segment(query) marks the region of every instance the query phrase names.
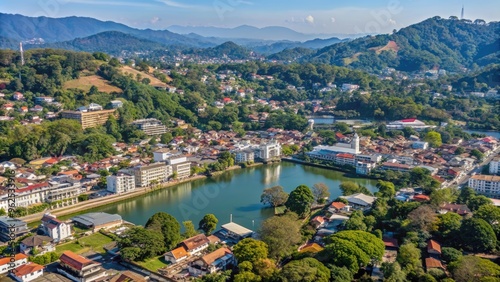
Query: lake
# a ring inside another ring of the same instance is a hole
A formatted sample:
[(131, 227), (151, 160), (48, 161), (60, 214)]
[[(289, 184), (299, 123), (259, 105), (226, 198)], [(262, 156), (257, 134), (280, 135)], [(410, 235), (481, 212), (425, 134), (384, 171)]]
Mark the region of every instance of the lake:
[(120, 214), (124, 220), (143, 226), (151, 216), (158, 212), (165, 212), (171, 214), (180, 222), (190, 220), (197, 226), (202, 217), (208, 213), (213, 213), (219, 220), (219, 225), (229, 222), (231, 214), (234, 222), (251, 229), (257, 229), (262, 221), (273, 215), (274, 210), (263, 206), (260, 202), (260, 196), (264, 188), (280, 185), (284, 187), (285, 192), (289, 192), (299, 185), (304, 184), (310, 187), (319, 182), (325, 183), (329, 188), (332, 200), (341, 195), (339, 186), (342, 181), (354, 181), (365, 186), (372, 191), (376, 191), (376, 181), (370, 179), (345, 177), (342, 172), (291, 163), (283, 162), (279, 164), (268, 165), (225, 172), (219, 176), (198, 180), (159, 190), (140, 197), (91, 210)]

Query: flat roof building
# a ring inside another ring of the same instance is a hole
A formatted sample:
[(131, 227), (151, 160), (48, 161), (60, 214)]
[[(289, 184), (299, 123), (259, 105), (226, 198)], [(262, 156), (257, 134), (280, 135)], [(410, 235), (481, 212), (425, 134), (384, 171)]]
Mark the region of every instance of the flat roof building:
[(114, 114), (115, 108), (111, 110), (107, 110), (87, 111), (65, 111), (61, 112), (61, 118), (72, 119), (79, 121), (83, 129), (95, 127), (100, 126), (105, 124), (108, 119), (110, 115)]
[(155, 118), (151, 118), (147, 119), (142, 119), (134, 121), (131, 123), (134, 125), (140, 130), (144, 132), (145, 134), (150, 136), (155, 135), (159, 135), (163, 134), (167, 132), (167, 129), (165, 125), (163, 125), (161, 121)]
[(123, 221), (120, 215), (116, 214), (110, 214), (102, 212), (97, 212), (93, 213), (88, 213), (81, 215), (76, 216), (72, 218), (73, 222), (78, 225), (85, 228), (91, 229), (95, 232), (101, 229), (107, 229), (121, 225)]
[(253, 231), (233, 222), (231, 222), (221, 226), (222, 228), (223, 234), (228, 236), (229, 237), (237, 240), (241, 240), (252, 236), (254, 232)]

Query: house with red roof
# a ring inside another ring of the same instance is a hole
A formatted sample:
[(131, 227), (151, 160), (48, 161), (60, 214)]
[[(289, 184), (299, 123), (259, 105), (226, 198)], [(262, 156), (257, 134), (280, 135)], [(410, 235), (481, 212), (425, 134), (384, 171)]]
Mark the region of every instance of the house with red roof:
[(325, 218), (321, 216), (317, 216), (310, 220), (311, 225), (315, 227), (315, 228), (319, 228), (324, 226), (326, 222)]
[(348, 212), (350, 207), (342, 202), (332, 202), (327, 210), (332, 213), (344, 212), (344, 211)]
[(399, 245), (397, 239), (389, 237), (383, 237), (383, 239), (382, 239), (384, 243), (386, 251), (387, 250), (393, 250), (397, 251), (399, 249)]
[(421, 202), (425, 202), (430, 201), (430, 197), (426, 195), (418, 194), (416, 195), (414, 195), (412, 199), (414, 200), (412, 201)]
[(173, 264), (180, 262), (188, 258), (190, 254), (187, 251), (184, 247), (185, 246), (182, 246), (164, 254), (165, 261), (171, 262)]
[(0, 274), (6, 273), (7, 272), (12, 269), (27, 263), (28, 261), (28, 256), (24, 254), (20, 253), (14, 255), (14, 257), (8, 256), (1, 258), (0, 259)]
[(12, 97), (13, 99), (14, 100), (19, 101), (24, 99), (24, 95), (23, 94), (19, 92), (15, 92)]
[(425, 259), (425, 263), (426, 271), (428, 271), (431, 269), (435, 268), (440, 269), (444, 271), (445, 271), (445, 269), (440, 260), (435, 258), (430, 257)]
[(427, 125), (423, 122), (415, 118), (406, 118), (408, 119), (403, 119), (398, 121), (394, 121), (387, 124), (387, 129), (390, 130), (401, 130), (405, 128), (405, 127), (409, 127), (414, 129), (418, 131), (418, 130), (422, 130), (427, 128), (436, 127)]
[(14, 104), (10, 103), (7, 103), (3, 105), (2, 108), (7, 111), (10, 111), (14, 109)]
[(31, 262), (27, 263), (20, 266), (19, 266), (13, 270), (10, 274), (16, 281), (22, 282), (26, 282), (34, 280), (39, 277), (43, 275), (44, 266)]
[(441, 245), (437, 242), (431, 239), (431, 240), (428, 241), (427, 247), (427, 251), (429, 255), (434, 255), (439, 257), (441, 254)]
[(102, 267), (100, 263), (88, 259), (82, 256), (78, 255), (71, 251), (64, 251), (60, 258), (59, 257), (60, 262), (57, 271), (68, 278), (74, 281), (95, 281), (102, 277), (106, 276), (106, 272)]
[(334, 163), (338, 165), (346, 165), (355, 166), (356, 162), (355, 157), (355, 155), (348, 153), (340, 153), (336, 155), (335, 156)]
[(49, 237), (53, 239), (56, 243), (61, 241), (72, 236), (71, 225), (67, 223), (56, 218), (56, 216), (49, 213), (45, 213), (41, 220), (42, 222), (40, 229)]

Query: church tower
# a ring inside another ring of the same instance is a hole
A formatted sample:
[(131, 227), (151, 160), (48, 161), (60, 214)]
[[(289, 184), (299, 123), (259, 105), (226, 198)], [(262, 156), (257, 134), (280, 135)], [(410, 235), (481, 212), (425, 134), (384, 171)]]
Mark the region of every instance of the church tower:
[(360, 139), (357, 133), (355, 133), (353, 138), (351, 142), (351, 148), (354, 149), (356, 154), (359, 154), (360, 152), (360, 147), (359, 145)]

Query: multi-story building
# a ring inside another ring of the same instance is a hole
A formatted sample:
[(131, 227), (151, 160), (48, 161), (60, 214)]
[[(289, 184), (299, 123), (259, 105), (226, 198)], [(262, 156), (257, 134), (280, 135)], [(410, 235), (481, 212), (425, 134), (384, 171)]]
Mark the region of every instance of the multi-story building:
[(79, 121), (83, 129), (100, 126), (105, 124), (108, 119), (110, 115), (114, 114), (115, 108), (110, 110), (82, 111), (65, 111), (61, 112), (61, 118), (72, 119)]
[(155, 135), (159, 135), (163, 134), (167, 132), (167, 129), (165, 125), (163, 125), (161, 121), (157, 119), (153, 118), (148, 118), (150, 119), (142, 119), (132, 122), (133, 125), (138, 126), (136, 127), (145, 133), (145, 134), (150, 136)]
[(59, 268), (57, 270), (58, 272), (72, 280), (75, 281), (85, 282), (96, 281), (105, 276), (106, 272), (102, 267), (100, 263), (93, 261), (69, 251), (64, 251), (60, 258)]
[(72, 236), (71, 225), (56, 218), (56, 216), (49, 213), (45, 213), (41, 220), (42, 224), (41, 224), (40, 228), (48, 237), (52, 238), (55, 243), (57, 243), (67, 238)]
[(391, 170), (395, 171), (408, 172), (410, 171), (412, 167), (409, 165), (397, 163), (391, 162), (386, 162), (382, 164), (381, 169), (384, 170)]
[(254, 162), (255, 156), (254, 150), (253, 150), (249, 148), (246, 149), (234, 152), (235, 154), (235, 163), (239, 163)]
[(500, 161), (500, 157), (496, 157), (490, 162), (489, 167), (489, 173), (492, 174), (497, 174), (499, 173)]
[(357, 174), (366, 175), (370, 174), (371, 171), (376, 167), (376, 163), (369, 162), (363, 161), (356, 161), (356, 172)]
[(0, 216), (0, 240), (6, 242), (12, 239), (22, 236), (26, 234), (30, 231), (27, 226), (27, 223), (21, 220), (4, 216)]
[(176, 174), (177, 179), (181, 179), (189, 177), (191, 174), (191, 163), (189, 162), (183, 162), (185, 163), (181, 163), (175, 164), (171, 166), (172, 168), (173, 173), (177, 173)]
[(389, 122), (391, 123), (387, 124), (387, 129), (392, 130), (401, 130), (405, 128), (405, 127), (409, 127), (414, 129), (418, 131), (418, 130), (422, 130), (428, 128), (432, 128), (436, 126), (433, 126), (427, 125), (423, 122), (414, 118), (409, 118), (411, 119), (405, 119), (397, 121)]
[(270, 142), (265, 144), (261, 144), (258, 150), (256, 150), (258, 158), (259, 158), (266, 162), (280, 157), (281, 155), (281, 144), (275, 140), (271, 140)]
[(48, 191), (47, 196), (45, 201), (49, 203), (62, 200), (69, 199), (76, 199), (81, 192), (81, 185), (78, 181), (74, 183), (63, 183), (51, 185), (51, 189)]
[(163, 183), (171, 174), (171, 166), (168, 166), (164, 163), (152, 163), (154, 164), (139, 166), (134, 169), (135, 181), (135, 185), (138, 187), (146, 187), (150, 186), (152, 182)]
[(135, 189), (135, 176), (124, 173), (119, 172), (117, 175), (113, 175), (109, 176), (106, 177), (107, 183), (107, 190), (113, 193), (119, 194), (121, 193), (125, 193), (131, 191)]
[(500, 198), (500, 176), (482, 175), (474, 175), (469, 179), (468, 186), (475, 190), (477, 193), (485, 195), (491, 197), (496, 198)]
[(335, 156), (334, 163), (338, 165), (346, 165), (355, 166), (356, 164), (355, 155), (346, 153), (340, 153)]
[(6, 256), (2, 258), (0, 258), (0, 274), (6, 273), (7, 272), (12, 269), (28, 263), (28, 256), (24, 254), (20, 253), (14, 255), (14, 257), (8, 256)]

